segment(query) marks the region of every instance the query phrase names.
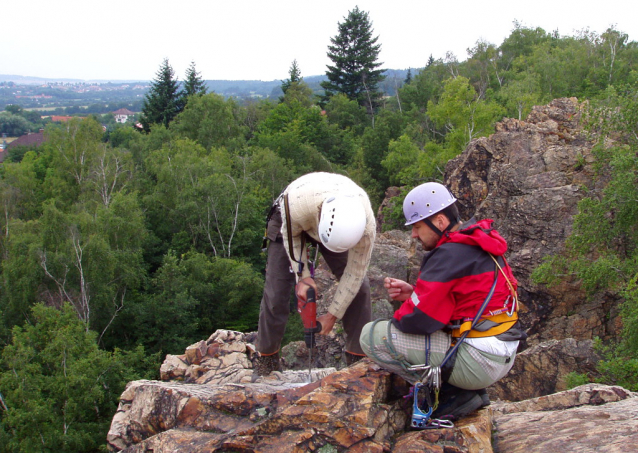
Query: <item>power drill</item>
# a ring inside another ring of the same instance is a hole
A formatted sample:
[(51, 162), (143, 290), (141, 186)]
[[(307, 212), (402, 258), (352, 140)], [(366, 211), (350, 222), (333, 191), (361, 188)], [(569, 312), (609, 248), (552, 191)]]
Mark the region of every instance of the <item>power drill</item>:
[(316, 320), (316, 299), (315, 290), (313, 287), (309, 287), (306, 294), (306, 300), (298, 299), (298, 312), (300, 313), (304, 329), (304, 340), (309, 350), (315, 346), (315, 333), (319, 333), (322, 330), (321, 323)]

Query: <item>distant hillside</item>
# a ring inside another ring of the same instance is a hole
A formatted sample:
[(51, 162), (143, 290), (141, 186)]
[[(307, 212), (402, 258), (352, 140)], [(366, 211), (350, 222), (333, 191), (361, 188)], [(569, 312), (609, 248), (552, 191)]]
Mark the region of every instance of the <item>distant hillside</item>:
[[(282, 80), (265, 81), (253, 80), (206, 80), (206, 84), (209, 92), (213, 92), (228, 97), (232, 97), (245, 98), (249, 97), (260, 98), (276, 98), (282, 95), (281, 86)], [(400, 87), (407, 76), (408, 69), (403, 70), (385, 70), (386, 80), (381, 84), (380, 88), (388, 95), (394, 95), (396, 91), (396, 86)], [(303, 77), (303, 79), (310, 87), (315, 92), (321, 92), (320, 83), (328, 78), (324, 75), (311, 76)], [(413, 68), (412, 75), (414, 76), (418, 70)]]
[(49, 83), (69, 83), (73, 84), (80, 83), (114, 83), (118, 84), (127, 83), (148, 83), (148, 81), (136, 80), (109, 80), (105, 79), (101, 80), (89, 80), (65, 78), (47, 78), (30, 76), (10, 75), (0, 74), (0, 82), (12, 82), (19, 85), (39, 85)]
[[(282, 80), (263, 81), (259, 80), (205, 80), (208, 91), (217, 93), (226, 97), (249, 98), (276, 98), (282, 95), (281, 86)], [(7, 75), (0, 74), (0, 83), (9, 82), (19, 85), (43, 85), (49, 83), (84, 84), (103, 84), (107, 83), (116, 84), (139, 83), (148, 84), (150, 81), (128, 80), (91, 80), (35, 77), (31, 76)], [(396, 87), (401, 85), (407, 75), (407, 70), (385, 70), (386, 80), (380, 87), (386, 94), (391, 95), (395, 94)], [(320, 83), (326, 79), (325, 75), (304, 76), (304, 80), (314, 92), (321, 92)], [(417, 70), (413, 70), (412, 75), (416, 74)]]

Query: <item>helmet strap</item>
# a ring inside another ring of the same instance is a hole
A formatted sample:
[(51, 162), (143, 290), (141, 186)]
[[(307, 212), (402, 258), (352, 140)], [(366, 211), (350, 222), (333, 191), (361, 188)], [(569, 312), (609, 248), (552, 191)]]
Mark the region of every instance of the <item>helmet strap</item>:
[(449, 231), (458, 223), (459, 223), (457, 219), (453, 220), (448, 217), (449, 223), (448, 225), (443, 232), (436, 227), (430, 220), (429, 218), (423, 219), (424, 223), (433, 231), (440, 237), (442, 237), (444, 233), (448, 232)]
[(423, 221), (426, 225), (440, 237), (444, 234), (440, 230), (428, 219), (430, 218), (427, 218), (423, 219)]
[(451, 220), (450, 218), (450, 222), (449, 224), (444, 231), (444, 233), (449, 231), (456, 226), (459, 222), (458, 220)]

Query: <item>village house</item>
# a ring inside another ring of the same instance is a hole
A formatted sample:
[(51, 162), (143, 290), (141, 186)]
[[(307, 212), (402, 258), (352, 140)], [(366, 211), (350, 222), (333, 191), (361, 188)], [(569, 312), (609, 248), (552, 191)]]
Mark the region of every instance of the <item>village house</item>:
[(44, 130), (40, 128), (40, 131), (36, 133), (32, 133), (30, 132), (14, 140), (11, 143), (5, 144), (7, 139), (3, 139), (3, 143), (4, 147), (0, 152), (0, 164), (4, 161), (8, 153), (9, 149), (20, 146), (28, 147), (33, 148), (38, 147), (45, 141), (44, 134)]
[(129, 117), (134, 115), (134, 112), (131, 111), (125, 108), (121, 108), (114, 112), (112, 112), (117, 123), (126, 123)]

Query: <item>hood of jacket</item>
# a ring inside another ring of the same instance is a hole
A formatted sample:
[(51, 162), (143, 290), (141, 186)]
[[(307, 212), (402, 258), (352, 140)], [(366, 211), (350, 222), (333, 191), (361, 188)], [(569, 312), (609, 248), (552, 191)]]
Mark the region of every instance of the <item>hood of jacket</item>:
[(505, 254), (507, 250), (507, 242), (492, 226), (494, 220), (488, 219), (477, 221), (473, 219), (461, 225), (460, 230), (445, 233), (438, 242), (437, 247), (448, 242), (459, 243), (476, 246), (495, 256), (501, 256)]

